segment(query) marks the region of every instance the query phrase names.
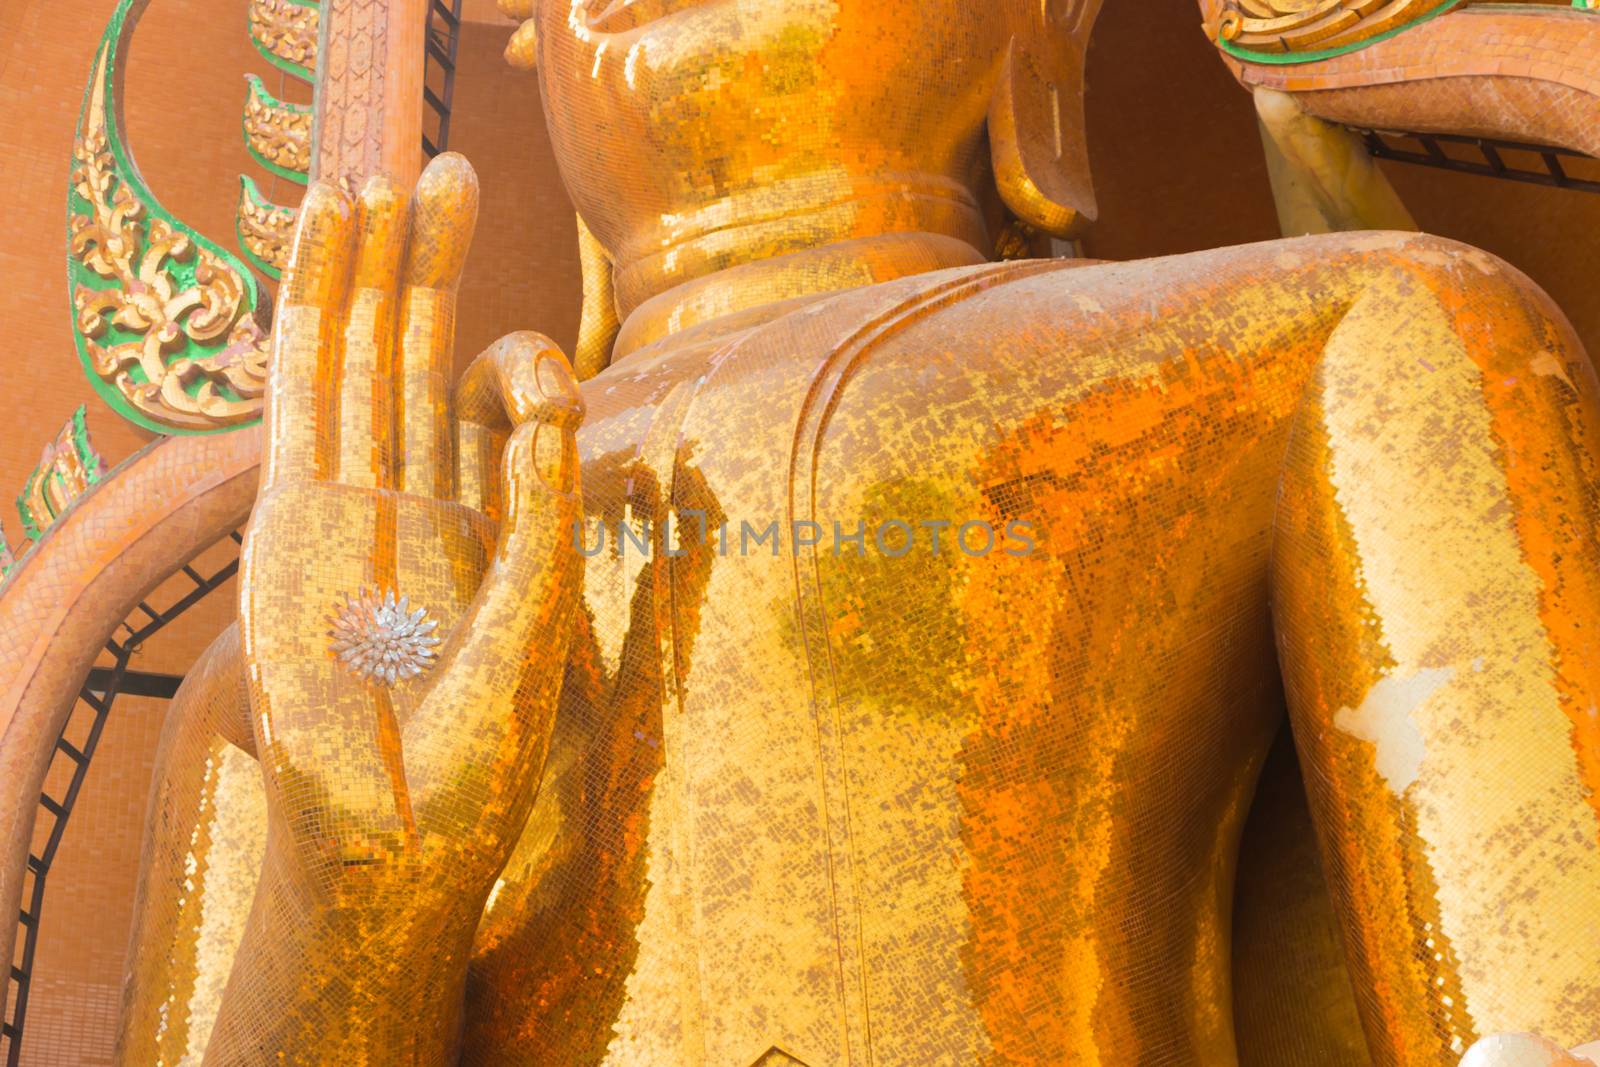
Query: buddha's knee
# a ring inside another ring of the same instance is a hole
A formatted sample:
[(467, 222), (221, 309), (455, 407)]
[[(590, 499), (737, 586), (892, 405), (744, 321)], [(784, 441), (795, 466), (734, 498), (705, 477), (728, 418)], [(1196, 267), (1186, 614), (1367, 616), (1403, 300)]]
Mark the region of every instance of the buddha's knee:
[[(1395, 234), (1386, 255), (1374, 257), (1378, 272), (1362, 297), (1367, 302), (1385, 301), (1391, 303), (1399, 325), (1419, 308), (1437, 307), (1449, 318), (1462, 344), (1482, 362), (1483, 371), (1515, 373), (1540, 354), (1559, 358), (1578, 355), (1583, 349), (1563, 312), (1537, 283), (1516, 267), (1493, 254), (1460, 242), (1427, 234)], [(1587, 373), (1587, 360), (1577, 359)]]
[(1494, 259), (1436, 239), (1417, 239), (1357, 297), (1330, 338), (1297, 420), (1283, 475), (1274, 542), (1274, 619), (1295, 730), (1369, 1037), (1382, 1050), (1435, 1048), (1441, 1059), (1458, 1056), (1482, 1033), (1538, 1029), (1569, 1045), (1585, 1038), (1600, 1010), (1600, 969), (1595, 962), (1593, 904), (1600, 882), (1600, 724), (1590, 712), (1600, 695), (1600, 670), (1587, 636), (1600, 622), (1600, 551), (1591, 534), (1600, 505), (1593, 455), (1600, 424), (1592, 375), (1566, 325), (1531, 281)]

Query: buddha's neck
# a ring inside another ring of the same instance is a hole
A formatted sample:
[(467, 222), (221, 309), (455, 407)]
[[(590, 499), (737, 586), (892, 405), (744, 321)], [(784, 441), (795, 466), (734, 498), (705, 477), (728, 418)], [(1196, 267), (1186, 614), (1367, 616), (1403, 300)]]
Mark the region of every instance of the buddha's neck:
[(640, 234), (622, 244), (615, 272), (617, 301), (624, 318), (613, 360), (692, 327), (699, 336), (723, 323), (747, 326), (763, 320), (763, 308), (776, 314), (802, 300), (935, 270), (986, 262), (987, 229), (970, 191), (949, 179), (897, 174), (894, 181), (855, 181), (844, 185), (795, 181), (777, 189), (735, 195), (688, 216), (674, 217), (674, 229)]
[(625, 319), (617, 340), (612, 361), (691, 327), (706, 327), (695, 332), (704, 336), (718, 321), (726, 321), (730, 329), (752, 326), (768, 317), (761, 312), (781, 313), (810, 298), (941, 269), (985, 263), (987, 258), (970, 244), (955, 237), (921, 232), (890, 234), (849, 240), (731, 267), (681, 284), (641, 304)]

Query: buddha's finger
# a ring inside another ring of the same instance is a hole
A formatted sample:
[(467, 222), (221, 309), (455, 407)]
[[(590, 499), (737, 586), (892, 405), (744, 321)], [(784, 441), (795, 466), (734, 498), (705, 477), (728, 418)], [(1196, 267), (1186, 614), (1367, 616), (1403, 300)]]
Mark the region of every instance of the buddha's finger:
[(447, 153), (435, 159), (422, 174), (413, 198), (411, 236), (403, 271), (398, 380), (401, 386), (397, 422), (400, 446), (397, 484), (405, 492), (445, 499), (454, 496), (454, 469), (450, 399), (456, 290), (478, 213), (478, 186), (474, 171), (462, 155)]
[(536, 370), (541, 353), (559, 353), (559, 348), (547, 336), (531, 331), (522, 331), (502, 337), (473, 360), (457, 385), (455, 403), (458, 448), (457, 495), (459, 502), (498, 517), (503, 502), (499, 492), (499, 468), (507, 436), (513, 427), (534, 419), (543, 400), (536, 381)]
[(425, 839), (443, 839), (482, 850), (485, 861), (501, 862), (524, 822), (546, 750), (576, 616), (583, 564), (575, 540), (581, 517), (576, 429), (582, 417), (582, 401), (569, 367), (558, 351), (541, 351), (532, 372), (539, 396), (532, 409), (534, 419), (516, 429), (507, 445), (502, 486), (507, 511), (498, 548), (475, 601), (441, 653), (433, 688), (405, 728), (404, 746), (419, 830)]
[(399, 275), (407, 231), (407, 201), (387, 176), (375, 176), (364, 186), (356, 205), (355, 229), (357, 234), (348, 317), (344, 329), (343, 363), (339, 377), (338, 426), (338, 480), (347, 484), (370, 487), (392, 487), (397, 449), (394, 442), (395, 348)]
[(309, 189), (302, 203), (289, 265), (281, 281), (274, 323), (271, 370), (265, 416), (267, 447), (263, 487), (289, 480), (309, 480), (326, 477), (331, 469), (337, 419), (332, 388), (339, 364), (339, 337), (349, 282), (354, 216), (349, 200), (333, 185), (319, 182)]

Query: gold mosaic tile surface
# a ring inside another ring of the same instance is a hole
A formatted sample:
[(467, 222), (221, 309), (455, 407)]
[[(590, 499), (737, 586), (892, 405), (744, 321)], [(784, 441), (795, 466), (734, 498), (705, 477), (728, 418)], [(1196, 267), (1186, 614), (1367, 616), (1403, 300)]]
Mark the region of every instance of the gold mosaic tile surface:
[[(532, 10), (553, 136), (581, 211), (613, 263), (622, 329), (614, 363), (579, 387), (553, 344), (513, 334), (450, 382), (456, 287), (476, 217), (477, 182), (460, 156), (437, 160), (410, 201), (382, 178), (355, 195), (313, 185), (280, 297), (262, 479), (241, 573), (240, 621), (189, 679), (163, 739), (119, 1046), (125, 1064), (1225, 1064), (1237, 1061), (1229, 949), (1237, 841), (1286, 700), (1359, 1019), (1329, 1016), (1379, 1064), (1450, 1064), (1493, 1030), (1537, 1030), (1568, 1046), (1593, 1038), (1600, 1007), (1600, 681), (1590, 634), (1600, 610), (1596, 376), (1558, 311), (1522, 275), (1490, 256), (1432, 237), (1374, 234), (1309, 238), (1130, 264), (984, 263), (1005, 212), (1062, 235), (1094, 212), (1081, 149), (1080, 67), (1096, 4), (581, 0)], [(1286, 989), (1329, 980), (1322, 927), (1279, 962)], [(1250, 1035), (1287, 1064), (1318, 1062), (1316, 1041)]]

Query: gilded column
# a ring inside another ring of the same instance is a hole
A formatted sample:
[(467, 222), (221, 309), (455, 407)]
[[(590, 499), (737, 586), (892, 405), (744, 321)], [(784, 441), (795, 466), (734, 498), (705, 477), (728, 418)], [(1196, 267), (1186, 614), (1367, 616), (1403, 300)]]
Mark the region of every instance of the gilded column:
[(371, 174), (387, 173), (404, 189), (414, 184), (422, 166), (423, 80), (428, 0), (326, 0), (323, 8), (320, 48), (322, 67), (316, 93), (317, 146), (311, 178), (336, 180), (352, 192)]

